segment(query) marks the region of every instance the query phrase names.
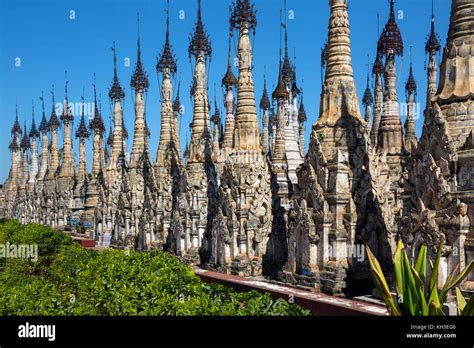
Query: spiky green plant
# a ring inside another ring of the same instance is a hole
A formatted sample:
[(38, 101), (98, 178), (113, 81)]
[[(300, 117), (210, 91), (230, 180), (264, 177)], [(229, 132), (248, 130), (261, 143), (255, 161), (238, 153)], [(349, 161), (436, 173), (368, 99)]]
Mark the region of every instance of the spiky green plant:
[(427, 261), (427, 249), (426, 245), (422, 245), (416, 261), (414, 265), (410, 264), (404, 245), (399, 240), (393, 259), (395, 278), (395, 288), (398, 301), (394, 300), (385, 277), (378, 261), (368, 246), (366, 248), (370, 266), (370, 270), (372, 278), (379, 293), (387, 307), (390, 314), (396, 316), (404, 315), (411, 316), (440, 316), (445, 315), (442, 308), (451, 289), (456, 288), (456, 301), (459, 315), (468, 316), (474, 315), (474, 296), (466, 302), (458, 286), (474, 268), (474, 263), (472, 260), (464, 270), (459, 271), (459, 265), (449, 274), (444, 285), (438, 289), (438, 272), (442, 249), (444, 245), (443, 241), (438, 248), (434, 264), (430, 264), (432, 271), (427, 287), (426, 277)]

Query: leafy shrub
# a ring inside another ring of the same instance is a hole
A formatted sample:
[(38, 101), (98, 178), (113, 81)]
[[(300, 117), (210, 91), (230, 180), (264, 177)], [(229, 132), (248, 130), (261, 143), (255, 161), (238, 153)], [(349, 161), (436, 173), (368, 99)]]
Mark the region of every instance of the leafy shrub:
[(397, 293), (398, 304), (393, 298), (386, 280), (378, 261), (368, 246), (367, 252), (371, 270), (371, 274), (376, 287), (384, 302), (390, 314), (396, 316), (404, 315), (413, 316), (445, 316), (441, 306), (446, 302), (449, 291), (454, 288), (456, 289), (457, 306), (459, 315), (468, 316), (474, 315), (474, 295), (467, 303), (458, 287), (474, 268), (474, 261), (470, 262), (465, 269), (459, 272), (459, 265), (449, 274), (442, 288), (438, 290), (438, 272), (442, 250), (444, 245), (444, 240), (438, 248), (429, 283), (426, 277), (427, 261), (427, 249), (426, 245), (422, 245), (416, 261), (414, 265), (410, 264), (405, 248), (401, 240), (399, 240), (393, 259), (395, 274), (395, 289)]
[(84, 249), (74, 242), (66, 235), (47, 227), (32, 224), (22, 225), (14, 221), (0, 221), (0, 241), (20, 244), (37, 243), (40, 256), (37, 263), (30, 260), (8, 259), (3, 270), (0, 270), (0, 315), (309, 315), (308, 311), (279, 299), (275, 301), (267, 294), (261, 294), (255, 291), (240, 293), (220, 285), (203, 283), (193, 272), (191, 268), (180, 261), (174, 256), (157, 250), (146, 252), (115, 250), (96, 251)]

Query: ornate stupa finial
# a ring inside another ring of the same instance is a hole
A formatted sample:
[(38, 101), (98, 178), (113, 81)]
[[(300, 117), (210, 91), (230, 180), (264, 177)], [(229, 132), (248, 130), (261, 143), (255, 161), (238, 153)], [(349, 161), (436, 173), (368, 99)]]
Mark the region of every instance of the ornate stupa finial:
[(183, 154), (183, 158), (187, 160), (189, 157), (190, 151), (189, 138), (188, 131), (186, 134), (186, 140), (185, 145), (186, 143), (185, 148)]
[(84, 92), (84, 88), (83, 90), (83, 95), (81, 96), (82, 104), (82, 110), (80, 123), (77, 129), (75, 134), (76, 138), (80, 139), (84, 139), (89, 138), (90, 134), (90, 132), (87, 127), (86, 125), (85, 116), (85, 107)]
[(12, 134), (16, 134), (15, 133), (20, 135), (22, 134), (22, 130), (18, 119), (18, 106), (16, 103), (16, 116), (11, 132)]
[(403, 42), (402, 37), (395, 18), (394, 0), (390, 0), (390, 13), (388, 22), (387, 22), (379, 40), (379, 43), (382, 53), (387, 56), (389, 52), (393, 52), (393, 54), (401, 56), (403, 53)]
[(60, 126), (60, 122), (56, 114), (55, 107), (55, 100), (54, 89), (54, 85), (52, 85), (52, 92), (51, 90), (52, 98), (52, 110), (49, 122), (49, 126), (50, 130), (55, 130), (59, 128)]
[(43, 133), (46, 133), (48, 130), (48, 122), (45, 115), (44, 96), (42, 91), (42, 93), (40, 99), (42, 103), (42, 118), (39, 127), (39, 131)]
[[(272, 95), (272, 99), (275, 100), (280, 100), (288, 97), (289, 93), (285, 85), (283, 67), (284, 69), (284, 63), (282, 63), (282, 53), (281, 40), (282, 28), (285, 28), (285, 34), (286, 32), (286, 28), (283, 24), (282, 19), (282, 10), (280, 7), (280, 44), (279, 69), (278, 82), (277, 86), (273, 92)], [(285, 45), (286, 47), (286, 42)], [(287, 52), (286, 55), (287, 57)]]
[(105, 132), (105, 128), (99, 108), (98, 109), (96, 90), (96, 75), (94, 72), (93, 79), (94, 99), (94, 117), (90, 123), (89, 128), (95, 132), (102, 134)]
[(416, 96), (417, 88), (416, 82), (413, 75), (413, 69), (412, 54), (411, 49), (412, 51), (412, 47), (410, 47), (410, 70), (408, 79), (405, 86), (407, 96), (412, 94)]
[(166, 26), (166, 37), (162, 52), (158, 60), (156, 67), (157, 72), (164, 73), (165, 69), (169, 69), (170, 73), (174, 74), (177, 70), (177, 66), (175, 57), (172, 51), (169, 38), (170, 31), (169, 29), (170, 25), (169, 14), (169, 0), (167, 2), (166, 17), (167, 15)]
[(232, 28), (239, 30), (244, 25), (248, 27), (248, 29), (253, 29), (254, 35), (257, 24), (256, 11), (254, 8), (254, 4), (250, 4), (250, 0), (234, 0), (234, 1), (231, 7), (231, 14), (230, 23)]
[(27, 130), (26, 123), (26, 119), (24, 122), (24, 126), (23, 137), (21, 141), (21, 148), (25, 151), (27, 151), (30, 147), (30, 141)]
[(141, 60), (141, 49), (140, 42), (139, 19), (139, 13), (137, 13), (137, 25), (138, 29), (137, 50), (137, 60), (134, 71), (131, 81), (131, 87), (136, 91), (142, 91), (148, 89), (149, 85), (148, 77), (143, 67)]
[(60, 117), (63, 122), (66, 123), (70, 123), (74, 118), (73, 114), (71, 112), (68, 101), (68, 84), (69, 82), (67, 76), (67, 71), (65, 71), (65, 100), (61, 117)]
[(264, 110), (262, 111), (268, 111), (266, 110), (270, 109), (270, 102), (268, 96), (266, 84), (266, 74), (264, 74), (264, 86), (262, 96), (260, 102), (260, 109)]
[(432, 7), (431, 26), (431, 30), (426, 42), (425, 49), (426, 53), (435, 53), (440, 51), (441, 50), (441, 46), (439, 42), (439, 37), (437, 33), (436, 35), (435, 28), (435, 21), (434, 4), (434, 0), (432, 0)]
[(300, 123), (302, 123), (306, 122), (307, 118), (307, 115), (305, 110), (304, 101), (304, 96), (303, 89), (301, 89), (301, 99), (299, 108), (298, 113), (298, 119)]
[(114, 75), (113, 80), (111, 86), (109, 90), (109, 98), (114, 101), (118, 101), (124, 98), (125, 94), (123, 88), (121, 87), (119, 79), (117, 73), (117, 63), (116, 50), (115, 41), (113, 41), (113, 45), (111, 49), (113, 51), (114, 67)]
[(212, 120), (215, 125), (221, 124), (220, 123), (220, 119), (221, 121), (220, 115), (220, 111), (218, 107), (217, 100), (217, 93), (216, 86), (214, 83), (214, 105), (215, 111), (213, 117), (212, 115)]
[(34, 102), (32, 99), (32, 122), (29, 134), (30, 138), (37, 138), (39, 135), (39, 133), (37, 129), (35, 124), (34, 107)]
[(282, 63), (280, 60), (279, 69), (279, 74), (277, 87), (275, 89), (272, 94), (272, 99), (276, 99), (277, 100), (287, 98), (289, 95), (289, 93), (285, 86), (285, 84), (283, 80)]
[(68, 100), (68, 82), (69, 82), (67, 78), (67, 69), (65, 72), (65, 99)]
[(301, 92), (297, 85), (296, 65), (296, 47), (293, 47), (294, 54), (293, 55), (293, 75), (294, 79), (291, 87), (291, 91), (293, 96), (299, 95)]
[(109, 129), (109, 133), (106, 144), (110, 147), (112, 146), (114, 137), (112, 126), (111, 122), (110, 121)]
[(371, 92), (370, 85), (370, 68), (369, 70), (370, 64), (370, 58), (368, 54), (367, 74), (367, 82), (366, 87), (362, 100), (363, 105), (367, 107), (367, 106), (372, 105), (374, 100)]
[(198, 0), (198, 11), (197, 20), (195, 26), (194, 32), (190, 39), (189, 49), (188, 47), (189, 56), (191, 59), (191, 56), (198, 57), (199, 54), (203, 53), (205, 57), (211, 58), (212, 54), (212, 49), (208, 34), (205, 30), (202, 20), (201, 9), (201, 0)]
[(232, 66), (231, 47), (232, 33), (232, 29), (231, 27), (229, 31), (228, 46), (228, 64), (226, 73), (222, 80), (222, 85), (226, 87), (232, 87), (237, 85), (238, 81), (234, 74), (232, 70)]
[(181, 109), (180, 94), (180, 88), (181, 78), (179, 78), (177, 91), (175, 99), (173, 103), (173, 111), (176, 112), (180, 113)]
[(291, 89), (296, 80), (295, 72), (292, 65), (290, 61), (288, 50), (288, 34), (286, 24), (281, 23), (284, 27), (284, 56), (282, 70), (282, 75), (283, 81), (285, 85), (290, 87)]

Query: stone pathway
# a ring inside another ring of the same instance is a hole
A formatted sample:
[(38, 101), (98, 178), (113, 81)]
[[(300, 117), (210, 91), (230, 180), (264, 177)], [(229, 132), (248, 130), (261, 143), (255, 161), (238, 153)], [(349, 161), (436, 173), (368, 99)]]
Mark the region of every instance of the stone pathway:
[(341, 315), (371, 315), (384, 316), (388, 315), (386, 308), (378, 305), (350, 299), (335, 297), (320, 293), (314, 293), (307, 291), (279, 285), (273, 284), (259, 280), (252, 279), (205, 270), (195, 267), (194, 271), (204, 282), (211, 283), (218, 283), (233, 288), (238, 291), (246, 291), (255, 290), (261, 292), (267, 292), (274, 298), (282, 298), (288, 301), (310, 310), (313, 315), (330, 315), (334, 316)]

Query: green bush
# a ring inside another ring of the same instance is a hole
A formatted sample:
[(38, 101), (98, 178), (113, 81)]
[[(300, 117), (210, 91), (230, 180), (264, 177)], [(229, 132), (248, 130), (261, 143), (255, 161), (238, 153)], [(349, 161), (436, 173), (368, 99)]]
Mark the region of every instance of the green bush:
[(87, 250), (75, 243), (65, 234), (47, 227), (32, 224), (22, 225), (14, 221), (0, 220), (0, 243), (38, 244), (39, 257), (37, 262), (21, 259), (8, 259), (0, 273), (0, 315), (309, 315), (308, 311), (280, 299), (275, 301), (269, 295), (256, 292), (238, 293), (231, 289), (219, 285), (203, 283), (193, 272), (191, 268), (180, 261), (174, 256), (157, 250), (146, 252), (116, 250), (110, 249), (102, 251)]

